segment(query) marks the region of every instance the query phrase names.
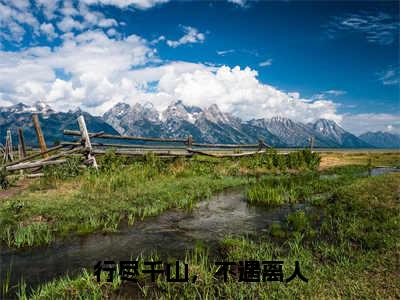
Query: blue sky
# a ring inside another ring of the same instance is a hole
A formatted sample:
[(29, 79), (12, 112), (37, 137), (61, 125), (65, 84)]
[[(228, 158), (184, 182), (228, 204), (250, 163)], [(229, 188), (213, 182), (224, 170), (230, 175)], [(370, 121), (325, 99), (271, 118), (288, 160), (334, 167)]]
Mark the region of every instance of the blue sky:
[(303, 122), (309, 122), (321, 117), (334, 119), (347, 129), (357, 133), (369, 130), (383, 130), (400, 132), (399, 61), (399, 3), (386, 1), (374, 2), (332, 2), (264, 1), (172, 2), (161, 0), (87, 0), (76, 1), (24, 0), (6, 1), (0, 0), (0, 105), (9, 105), (19, 102), (30, 103), (41, 100), (60, 110), (67, 110), (79, 106), (94, 114), (100, 114), (117, 103), (151, 102), (157, 109), (163, 109), (172, 101), (180, 99), (189, 104), (204, 106), (216, 103), (224, 110), (245, 119), (282, 115)]

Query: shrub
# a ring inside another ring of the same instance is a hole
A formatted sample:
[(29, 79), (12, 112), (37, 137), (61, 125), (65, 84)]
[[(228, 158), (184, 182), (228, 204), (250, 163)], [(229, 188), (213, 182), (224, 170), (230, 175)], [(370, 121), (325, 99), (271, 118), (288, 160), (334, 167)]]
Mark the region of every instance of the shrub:
[(10, 183), (7, 177), (7, 172), (5, 168), (1, 168), (0, 173), (0, 184), (1, 188), (5, 190), (9, 188), (10, 184)]

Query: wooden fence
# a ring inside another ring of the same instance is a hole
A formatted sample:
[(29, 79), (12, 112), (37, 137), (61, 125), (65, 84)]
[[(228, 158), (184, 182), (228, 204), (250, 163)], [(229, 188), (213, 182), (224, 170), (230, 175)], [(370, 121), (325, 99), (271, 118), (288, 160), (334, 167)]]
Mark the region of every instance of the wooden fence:
[[(33, 173), (39, 171), (43, 166), (64, 163), (68, 155), (77, 154), (85, 156), (84, 164), (97, 169), (97, 165), (96, 156), (105, 154), (110, 149), (114, 149), (116, 155), (122, 155), (134, 157), (142, 156), (150, 152), (163, 158), (180, 157), (190, 157), (196, 155), (203, 155), (220, 158), (227, 157), (240, 157), (253, 155), (266, 152), (269, 147), (261, 138), (257, 144), (216, 144), (196, 143), (191, 135), (184, 138), (168, 138), (146, 137), (108, 134), (103, 132), (88, 132), (85, 121), (83, 116), (78, 117), (77, 121), (79, 126), (79, 131), (69, 130), (64, 130), (64, 135), (77, 137), (76, 141), (62, 141), (59, 145), (49, 148), (47, 146), (36, 113), (32, 117), (36, 133), (40, 151), (27, 156), (25, 141), (22, 128), (18, 128), (18, 159), (14, 158), (12, 145), (11, 130), (7, 130), (6, 144), (0, 148), (3, 153), (3, 162), (2, 169), (8, 172), (26, 170), (31, 170)], [(142, 144), (116, 143), (120, 140), (142, 142)], [(312, 148), (315, 140), (311, 137), (310, 142), (310, 148)], [(113, 140), (107, 143), (100, 142), (97, 140)], [(35, 177), (40, 175), (30, 174), (28, 176)], [(247, 151), (242, 152), (243, 148)]]

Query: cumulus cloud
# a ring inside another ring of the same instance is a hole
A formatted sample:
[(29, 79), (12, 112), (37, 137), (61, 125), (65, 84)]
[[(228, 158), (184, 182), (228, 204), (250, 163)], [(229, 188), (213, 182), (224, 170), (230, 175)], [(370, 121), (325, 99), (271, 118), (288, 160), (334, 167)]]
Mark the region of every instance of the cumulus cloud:
[[(8, 1), (0, 0), (0, 42), (7, 41), (18, 45), (23, 42), (36, 44), (35, 38), (41, 34), (46, 35), (49, 40), (53, 39), (57, 37), (56, 27), (63, 32), (79, 31), (81, 32), (87, 29), (104, 28), (105, 29), (118, 26), (117, 20), (105, 17), (103, 13), (96, 11), (94, 7), (89, 7), (86, 3), (77, 1), (39, 0), (32, 1), (26, 0)], [(40, 15), (44, 15), (45, 21), (40, 18)]]
[(35, 16), (30, 12), (30, 1), (0, 1), (0, 41), (3, 39), (12, 42), (21, 43), (23, 39), (26, 32), (25, 26), (29, 26), (34, 34), (38, 34), (39, 27), (39, 23)]
[(204, 33), (199, 32), (196, 28), (189, 26), (181, 26), (185, 34), (178, 40), (174, 41), (175, 40), (166, 40), (167, 45), (174, 48), (179, 46), (182, 45), (192, 43), (201, 43), (205, 40), (205, 36)]
[[(398, 116), (385, 114), (340, 115), (337, 111), (338, 104), (330, 98), (342, 95), (346, 92), (339, 90), (328, 90), (308, 99), (304, 98), (297, 92), (287, 93), (258, 80), (256, 71), (248, 67), (243, 68), (239, 67), (217, 66), (178, 61), (162, 62), (157, 56), (154, 44), (164, 41), (172, 47), (193, 43), (203, 43), (206, 35), (194, 27), (182, 26), (184, 35), (177, 40), (169, 40), (163, 36), (150, 42), (137, 35), (122, 37), (117, 30), (119, 25), (117, 21), (107, 17), (95, 8), (104, 5), (113, 5), (123, 8), (130, 7), (145, 9), (167, 1), (157, 0), (88, 0), (74, 1), (26, 0), (6, 1), (0, 0), (0, 41), (5, 40), (21, 43), (27, 35), (32, 36), (46, 35), (49, 40), (58, 39), (55, 47), (42, 46), (28, 47), (15, 52), (0, 50), (0, 105), (9, 105), (21, 102), (31, 104), (38, 100), (45, 101), (56, 109), (64, 111), (79, 107), (93, 114), (101, 114), (119, 102), (125, 102), (130, 104), (152, 102), (157, 109), (163, 109), (172, 101), (179, 99), (188, 104), (204, 107), (217, 103), (222, 109), (246, 120), (254, 118), (268, 118), (278, 115), (304, 122), (310, 122), (320, 118), (332, 119), (355, 131), (360, 130), (384, 128), (394, 130), (400, 127), (399, 123), (395, 121)], [(398, 78), (398, 71), (387, 70), (379, 76), (383, 84), (393, 84)], [(236, 51), (259, 57), (257, 52), (246, 50), (230, 50), (217, 51), (217, 55), (226, 55)], [(272, 61), (268, 60), (260, 63), (261, 67), (270, 65)], [(41, 14), (43, 18), (37, 18), (36, 13)]]
[[(0, 51), (0, 90), (3, 100), (14, 103), (21, 102), (30, 103), (42, 99), (55, 106), (55, 108), (63, 110), (80, 105), (90, 108), (92, 112), (96, 111), (95, 106), (111, 100), (119, 87), (129, 75), (131, 68), (141, 66), (153, 60), (154, 50), (148, 47), (146, 41), (135, 35), (128, 36), (124, 39), (112, 39), (100, 31), (88, 31), (78, 35), (66, 36), (62, 45), (53, 49), (46, 47), (36, 47), (18, 52)], [(68, 75), (67, 78), (57, 78), (56, 73), (57, 69)]]
[(318, 118), (327, 118), (340, 121), (340, 116), (336, 114), (336, 105), (332, 101), (326, 100), (321, 100), (310, 102), (305, 101), (297, 94), (288, 94), (277, 89), (269, 85), (261, 83), (257, 78), (257, 72), (247, 67), (242, 70), (239, 66), (232, 68), (223, 66), (213, 70), (205, 69), (183, 74), (176, 76), (169, 74), (164, 75), (159, 81), (158, 90), (161, 92), (172, 95), (174, 99), (180, 99), (187, 103), (204, 107), (212, 104), (217, 103), (223, 111), (229, 112), (244, 119), (271, 117), (278, 115), (286, 116), (295, 120), (306, 122), (312, 121)]
[[(31, 103), (40, 99), (46, 101), (57, 109), (64, 110), (80, 106), (92, 113), (101, 114), (117, 102), (121, 101), (132, 103), (139, 101), (150, 101), (159, 109), (165, 108), (172, 100), (180, 99), (187, 103), (204, 107), (216, 103), (223, 109), (245, 119), (268, 117), (280, 115), (307, 122), (320, 117), (341, 120), (336, 113), (336, 105), (330, 100), (321, 100), (308, 102), (297, 94), (287, 94), (269, 85), (261, 83), (257, 78), (257, 72), (249, 68), (212, 67), (201, 64), (178, 62), (160, 63), (149, 43), (138, 36), (132, 35), (122, 39), (110, 37), (101, 31), (88, 31), (77, 35), (65, 35), (62, 45), (54, 48), (42, 47), (30, 48), (20, 52), (12, 52), (0, 51), (0, 91), (2, 100), (13, 103), (22, 102)], [(57, 76), (57, 70), (62, 70), (65, 76)], [(156, 86), (150, 90), (146, 88), (150, 85)], [(157, 64), (153, 66), (146, 66), (150, 63)]]
[(40, 30), (46, 35), (49, 40), (51, 40), (58, 36), (53, 25), (50, 23), (44, 23), (40, 25)]

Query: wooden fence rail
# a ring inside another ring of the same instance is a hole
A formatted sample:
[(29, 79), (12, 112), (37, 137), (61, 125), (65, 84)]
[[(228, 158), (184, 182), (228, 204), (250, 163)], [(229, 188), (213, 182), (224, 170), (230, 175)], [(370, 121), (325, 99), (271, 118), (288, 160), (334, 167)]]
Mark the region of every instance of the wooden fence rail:
[[(96, 155), (102, 155), (106, 154), (108, 149), (115, 149), (114, 154), (134, 157), (140, 157), (150, 152), (162, 158), (189, 157), (196, 155), (204, 155), (218, 158), (233, 157), (242, 157), (265, 153), (270, 146), (261, 139), (258, 143), (250, 144), (228, 144), (196, 143), (190, 134), (185, 138), (171, 138), (149, 137), (118, 135), (109, 134), (102, 132), (88, 132), (84, 117), (80, 116), (77, 120), (79, 127), (79, 131), (73, 130), (63, 130), (64, 135), (79, 137), (79, 140), (71, 141), (63, 141), (58, 145), (47, 149), (44, 135), (40, 127), (39, 120), (37, 115), (33, 115), (32, 118), (41, 152), (27, 155), (23, 132), (23, 128), (18, 128), (18, 146), (20, 154), (18, 160), (13, 160), (12, 147), (11, 131), (7, 129), (7, 135), (2, 168), (9, 172), (20, 170), (31, 169), (30, 174), (24, 173), (20, 173), (25, 176), (34, 178), (43, 175), (43, 173), (34, 173), (40, 171), (43, 166), (61, 164), (66, 162), (66, 157), (73, 155), (85, 156), (84, 164), (89, 165), (97, 169)], [(149, 144), (143, 143), (139, 144), (105, 143), (91, 141), (92, 138), (101, 139), (122, 140), (131, 141), (154, 142), (153, 144)], [(222, 152), (217, 152), (218, 149), (248, 149), (247, 152), (232, 153), (227, 151)], [(314, 148), (314, 138), (310, 137), (310, 149)], [(255, 151), (248, 151), (251, 149)]]
[[(89, 137), (92, 138), (112, 139), (129, 140), (145, 141), (162, 142), (179, 142), (184, 143), (188, 140), (187, 139), (179, 138), (162, 138), (146, 137), (134, 136), (120, 135), (116, 135), (101, 133), (89, 133)], [(77, 136), (81, 136), (81, 135), (80, 131), (68, 130), (64, 130), (64, 135)]]

